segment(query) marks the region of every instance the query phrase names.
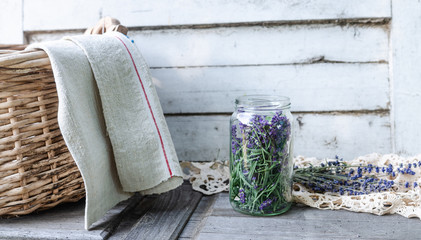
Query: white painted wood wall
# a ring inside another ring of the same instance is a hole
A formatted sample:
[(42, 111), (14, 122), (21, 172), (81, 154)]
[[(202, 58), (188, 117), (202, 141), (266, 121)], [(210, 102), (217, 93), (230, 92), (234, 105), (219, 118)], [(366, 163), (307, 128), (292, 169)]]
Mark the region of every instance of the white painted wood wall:
[(167, 120), (180, 160), (205, 161), (228, 158), (229, 142), (228, 118), (234, 107), (233, 102), (237, 95), (256, 93), (270, 93), (290, 96), (292, 103), (292, 110), (295, 117), (295, 155), (333, 157), (337, 154), (348, 159), (373, 152), (409, 155), (421, 154), (421, 2), (416, 0), (272, 0), (260, 1), (220, 0), (210, 1), (188, 0), (152, 0), (144, 1), (126, 0), (92, 1), (78, 0), (0, 0), (0, 43), (29, 43), (57, 39), (64, 35), (78, 34), (104, 16), (113, 16), (129, 27), (129, 36), (136, 42), (150, 66)]

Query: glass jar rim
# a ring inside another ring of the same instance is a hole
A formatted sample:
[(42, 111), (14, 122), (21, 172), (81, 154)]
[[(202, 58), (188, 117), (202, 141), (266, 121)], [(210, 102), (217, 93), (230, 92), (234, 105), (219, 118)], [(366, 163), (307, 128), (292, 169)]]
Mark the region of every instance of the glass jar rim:
[(261, 110), (284, 109), (289, 109), (291, 104), (290, 102), (290, 98), (285, 96), (278, 95), (260, 94), (254, 94), (252, 95), (244, 95), (236, 98), (235, 102), (236, 108), (251, 109)]

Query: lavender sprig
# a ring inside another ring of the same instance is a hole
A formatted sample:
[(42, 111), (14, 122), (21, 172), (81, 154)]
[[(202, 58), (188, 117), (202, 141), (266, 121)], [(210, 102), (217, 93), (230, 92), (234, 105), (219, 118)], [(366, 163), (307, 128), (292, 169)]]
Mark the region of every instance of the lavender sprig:
[[(295, 168), (294, 170), (293, 181), (301, 184), (316, 192), (321, 193), (331, 192), (329, 193), (337, 193), (341, 195), (360, 195), (391, 190), (397, 184), (394, 180), (398, 174), (406, 174), (413, 175), (416, 173), (411, 169), (421, 167), (421, 162), (415, 163), (411, 163), (406, 165), (402, 164), (396, 168), (391, 164), (386, 167), (373, 166), (372, 164), (354, 166), (348, 164), (337, 156), (336, 155), (335, 161), (330, 161), (325, 164), (323, 163), (318, 166), (312, 166), (304, 168)], [(407, 182), (402, 185), (406, 188), (419, 186), (417, 182), (411, 183)]]
[(230, 170), (231, 174), (230, 187), (230, 199), (235, 209), (255, 215), (263, 215), (273, 213), (283, 208), (290, 200), (287, 196), (290, 192), (292, 181), (290, 177), (291, 173), (290, 171), (291, 165), (289, 149), (289, 143), (291, 132), (291, 124), (288, 118), (280, 111), (271, 116), (254, 115), (249, 122), (234, 124), (231, 129), (231, 155)]

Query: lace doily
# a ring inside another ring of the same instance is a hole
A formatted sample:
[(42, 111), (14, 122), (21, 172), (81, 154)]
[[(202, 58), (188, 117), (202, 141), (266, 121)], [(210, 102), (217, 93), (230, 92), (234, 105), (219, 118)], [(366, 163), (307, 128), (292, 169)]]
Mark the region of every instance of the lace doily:
[(224, 191), (228, 191), (229, 187), (229, 168), (227, 162), (179, 162), (182, 168), (183, 174), (183, 178), (190, 181), (193, 189), (207, 195), (212, 195)]
[[(399, 214), (408, 218), (417, 217), (421, 219), (421, 167), (411, 168), (415, 173), (414, 175), (408, 174), (398, 174), (394, 177), (388, 176), (388, 180), (393, 180), (395, 183), (392, 191), (354, 196), (315, 193), (298, 183), (294, 183), (293, 190), (294, 201), (312, 207), (320, 209), (342, 209), (350, 211), (371, 213), (376, 215), (393, 214)], [(210, 195), (224, 191), (228, 191), (229, 185), (229, 168), (227, 162), (181, 162), (185, 179), (190, 181), (194, 190)], [(414, 157), (404, 158), (394, 154), (382, 155), (375, 153), (359, 157), (351, 161), (346, 162), (352, 165), (365, 165), (370, 164), (381, 167), (386, 167), (390, 164), (397, 166), (401, 164), (418, 163), (421, 159), (421, 155)], [(310, 164), (319, 165), (322, 161), (319, 159), (299, 156), (294, 159), (295, 166), (302, 167), (306, 167)], [(412, 183), (410, 187), (404, 186), (408, 182)], [(417, 187), (413, 187), (413, 182), (417, 182)], [(329, 161), (334, 159), (326, 159)]]
[[(295, 202), (304, 204), (308, 206), (320, 209), (343, 209), (356, 212), (361, 212), (372, 213), (377, 215), (392, 214), (399, 214), (408, 218), (415, 217), (421, 218), (421, 187), (412, 187), (412, 183), (416, 182), (418, 186), (421, 180), (421, 167), (412, 168), (416, 175), (404, 174), (399, 174), (395, 177), (389, 176), (389, 180), (393, 180), (395, 183), (391, 192), (372, 193), (365, 195), (351, 196), (331, 195), (327, 194), (313, 193), (302, 185), (295, 183), (293, 187), (293, 193)], [(383, 155), (377, 154), (370, 154), (346, 162), (352, 165), (357, 165), (361, 164), (365, 165), (370, 164), (381, 167), (383, 166), (387, 167), (390, 164), (397, 166), (401, 164), (418, 163), (421, 159), (421, 155), (416, 157), (404, 158), (394, 154)], [(320, 164), (320, 160), (315, 158), (305, 158), (301, 156), (294, 159), (296, 167), (305, 167), (311, 164), (316, 165)], [(404, 187), (407, 182), (411, 182), (411, 187)]]

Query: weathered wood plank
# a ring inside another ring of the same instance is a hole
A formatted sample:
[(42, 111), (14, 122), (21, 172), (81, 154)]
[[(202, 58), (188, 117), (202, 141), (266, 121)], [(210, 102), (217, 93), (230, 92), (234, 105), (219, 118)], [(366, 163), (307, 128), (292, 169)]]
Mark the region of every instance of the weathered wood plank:
[[(320, 60), (347, 62), (388, 62), (388, 30), (383, 25), (377, 26), (364, 26), (356, 25), (344, 26), (333, 24), (317, 25), (285, 25), (269, 27), (258, 26), (244, 27), (234, 27), (228, 28), (222, 27), (206, 29), (178, 29), (129, 31), (129, 35), (136, 43), (150, 67), (165, 67), (247, 65), (310, 63)], [(48, 33), (32, 33), (28, 35), (28, 41), (30, 42), (58, 39), (66, 33), (61, 32), (57, 34)], [(73, 35), (78, 32), (69, 32)]]
[(23, 6), (22, 4), (23, 0), (2, 0), (0, 3), (0, 44), (23, 44), (24, 37), (22, 19)]
[(388, 61), (388, 30), (378, 26), (371, 27), (359, 26), (342, 26), (331, 24), (323, 25), (293, 25), (266, 27), (259, 26), (227, 28), (195, 29), (178, 29), (158, 30), (130, 31), (130, 35), (139, 47), (148, 63), (152, 67), (195, 66), (234, 65), (287, 64), (292, 63), (311, 62), (315, 59), (323, 59), (329, 61), (362, 62), (375, 61)]
[[(332, 157), (338, 154), (345, 159), (350, 159), (373, 152), (386, 153), (391, 153), (390, 123), (388, 114), (307, 114), (301, 113), (299, 114), (293, 114), (295, 118), (294, 126), (295, 128), (294, 151), (294, 155), (301, 155), (321, 158)], [(174, 143), (179, 159), (185, 161), (196, 161), (227, 160), (229, 156), (229, 116), (214, 115), (206, 116), (167, 116), (166, 118)]]
[(152, 74), (164, 113), (223, 113), (232, 112), (234, 108), (234, 99), (240, 95), (261, 93), (285, 95), (290, 97), (294, 111), (344, 111), (388, 109), (390, 104), (389, 95), (389, 69), (387, 64), (343, 64), (322, 63), (318, 64), (261, 66), (219, 67), (187, 68), (168, 68), (150, 69)]
[(149, 196), (139, 203), (138, 207), (133, 211), (139, 213), (140, 217), (125, 238), (126, 240), (137, 239), (177, 239), (181, 233), (199, 202), (201, 200), (202, 194), (192, 190), (191, 185), (185, 183), (184, 185), (176, 189), (161, 195)]
[(70, 1), (64, 0), (34, 0), (29, 1), (24, 1), (23, 11), (24, 13), (23, 27), (24, 31), (33, 30), (48, 30), (71, 29), (85, 29), (94, 26), (102, 16), (102, 13), (100, 0), (92, 0), (88, 1), (80, 0), (74, 0)]
[(211, 195), (209, 196), (203, 196), (201, 200), (193, 214), (190, 218), (183, 231), (180, 235), (179, 239), (185, 240), (190, 239), (195, 239), (200, 231), (200, 230), (204, 225), (206, 222), (207, 217), (210, 215), (213, 210), (213, 206), (215, 202), (215, 201), (218, 197), (218, 195)]
[(392, 47), (391, 50), (391, 56), (393, 59), (391, 70), (393, 72), (392, 79), (392, 108), (391, 115), (394, 122), (394, 126), (393, 130), (395, 143), (395, 152), (404, 155), (414, 155), (420, 153), (420, 142), (421, 130), (420, 126), (421, 120), (421, 115), (419, 111), (421, 106), (421, 69), (418, 65), (421, 60), (421, 19), (420, 15), (421, 11), (421, 1), (393, 1), (393, 18), (391, 36)]
[[(135, 9), (130, 8), (130, 0), (126, 0), (117, 4), (117, 2), (106, 2), (109, 4), (104, 6), (104, 14), (112, 15), (117, 17), (131, 26), (136, 26), (140, 23), (147, 26), (166, 25), (195, 24), (230, 23), (245, 22), (268, 21), (287, 21), (329, 19), (366, 18), (390, 17), (390, 0), (363, 1), (359, 0), (351, 2), (344, 0), (328, 1), (308, 1), (304, 2), (299, 0), (282, 1), (272, 0), (262, 2), (260, 1), (250, 1), (246, 2), (231, 0), (204, 1), (186, 2), (175, 2), (170, 0), (158, 1), (152, 1), (146, 4), (137, 6)], [(372, 11), (375, 9), (379, 11)]]
[(126, 215), (130, 214), (139, 203), (143, 197), (140, 194), (136, 193), (136, 194), (129, 199), (128, 199), (126, 204), (122, 211), (117, 214), (107, 225), (104, 230), (100, 233), (100, 235), (104, 240), (108, 239), (115, 233), (117, 228), (119, 227), (123, 220)]
[[(350, 1), (344, 0), (307, 1), (295, 0), (285, 1), (271, 0), (262, 2), (256, 1), (219, 0), (215, 1), (173, 1), (169, 0), (151, 1), (144, 1), (139, 5), (134, 0), (114, 1), (108, 1), (92, 0), (87, 2), (79, 0), (74, 1), (58, 0), (33, 0), (25, 2), (25, 10), (24, 27), (25, 31), (42, 30), (85, 28), (91, 25), (102, 16), (112, 16), (118, 18), (127, 26), (167, 26), (193, 24), (233, 23), (244, 22), (269, 21), (294, 21), (326, 19), (384, 18), (390, 18), (390, 0), (373, 0), (369, 1), (359, 0)], [(76, 12), (78, 17), (74, 18)]]
[(0, 239), (69, 239), (79, 240), (84, 239), (103, 239), (100, 235), (101, 229), (96, 229), (87, 232), (84, 228), (84, 209), (85, 205), (83, 200), (76, 203), (67, 203), (56, 207), (50, 210), (19, 217), (18, 218), (0, 219)]
[(333, 114), (295, 114), (295, 124), (294, 155), (314, 156), (321, 158), (332, 157), (339, 155), (345, 159), (353, 159), (360, 156), (375, 152), (380, 153), (388, 153), (392, 152), (389, 115), (385, 112), (378, 115), (364, 114), (356, 114), (344, 115), (332, 113)]
[[(66, 203), (45, 211), (15, 218), (5, 219), (0, 218), (0, 239), (73, 239), (77, 240), (88, 239), (125, 239), (136, 224), (144, 230), (152, 237), (148, 239), (175, 239), (180, 235), (193, 212), (200, 201), (202, 194), (198, 192), (193, 191), (189, 183), (185, 181), (184, 185), (170, 192), (161, 195), (145, 196), (136, 195), (129, 199), (120, 203), (112, 209), (100, 220), (93, 225), (90, 231), (84, 230), (84, 211), (85, 205), (83, 200), (76, 203)], [(199, 217), (203, 216), (215, 199), (214, 197), (207, 197), (199, 210), (194, 215), (194, 219), (197, 223)], [(163, 233), (151, 231), (152, 229), (157, 230), (157, 226), (144, 224), (152, 219), (159, 222), (161, 228), (163, 228)], [(193, 230), (196, 225), (194, 222), (189, 225), (191, 235), (195, 232)]]
[(321, 210), (310, 208), (303, 206), (294, 206), (285, 214), (273, 217), (253, 217), (234, 212), (228, 202), (228, 193), (222, 193), (215, 203), (212, 213), (208, 218), (197, 239), (264, 239), (275, 239), (279, 238), (286, 239), (354, 239), (358, 238), (365, 239), (417, 239), (421, 233), (420, 224), (420, 219), (407, 219), (397, 215), (379, 216), (363, 213), (356, 213), (344, 211), (337, 211)]
[(39, 42), (50, 41), (59, 40), (66, 36), (74, 36), (83, 34), (85, 30), (81, 30), (73, 30), (61, 31), (57, 31), (38, 33), (25, 33), (25, 38), (27, 43), (34, 43)]

